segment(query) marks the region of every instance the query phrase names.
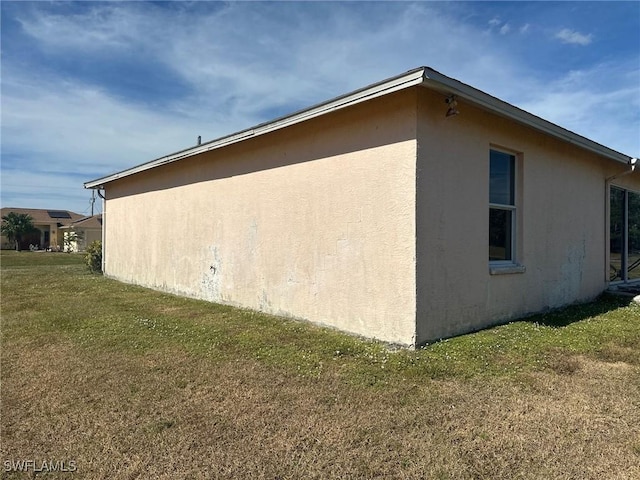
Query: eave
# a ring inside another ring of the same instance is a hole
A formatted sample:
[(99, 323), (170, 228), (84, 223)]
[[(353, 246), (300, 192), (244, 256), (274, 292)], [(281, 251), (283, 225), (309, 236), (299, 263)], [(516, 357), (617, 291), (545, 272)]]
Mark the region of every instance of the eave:
[(84, 187), (91, 189), (103, 189), (105, 184), (167, 164), (250, 139), (262, 135), (375, 98), (418, 85), (449, 95), (454, 95), (481, 108), (592, 152), (612, 160), (626, 164), (632, 162), (630, 157), (568, 130), (534, 115), (468, 85), (446, 76), (428, 67), (421, 67), (397, 76), (294, 113), (206, 143), (174, 153), (159, 158), (119, 172), (84, 183)]
[(454, 95), (496, 115), (507, 118), (524, 125), (602, 156), (629, 165), (633, 157), (628, 156), (541, 118), (468, 85), (444, 75), (426, 66), (423, 86), (450, 95)]

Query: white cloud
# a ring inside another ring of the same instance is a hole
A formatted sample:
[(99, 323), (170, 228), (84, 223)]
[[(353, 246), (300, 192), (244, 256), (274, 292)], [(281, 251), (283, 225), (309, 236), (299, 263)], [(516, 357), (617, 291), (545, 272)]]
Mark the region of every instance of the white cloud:
[(49, 170), (63, 171), (73, 161), (85, 171), (92, 171), (112, 164), (116, 168), (132, 161), (141, 161), (151, 156), (184, 146), (188, 139), (197, 137), (194, 127), (197, 123), (183, 116), (178, 123), (172, 111), (156, 112), (134, 104), (128, 104), (100, 89), (71, 81), (66, 81), (50, 77), (45, 80), (37, 80), (25, 74), (4, 70), (11, 80), (3, 82), (3, 151), (26, 151), (34, 154), (33, 161)]
[[(3, 168), (2, 175), (2, 189), (3, 207), (42, 208), (52, 208), (69, 209), (81, 214), (90, 214), (90, 203), (91, 193), (81, 187), (81, 178), (64, 172), (44, 172), (34, 171), (30, 168), (10, 169)], [(94, 213), (100, 211), (101, 203), (98, 198), (94, 205)]]
[(86, 206), (90, 194), (83, 189), (82, 183), (104, 174), (111, 173), (171, 152), (196, 144), (197, 134), (205, 134), (203, 122), (169, 111), (152, 111), (136, 105), (126, 103), (99, 89), (74, 82), (51, 78), (36, 80), (23, 73), (5, 69), (3, 83), (2, 139), (2, 204), (7, 205), (40, 208), (47, 205), (79, 211)]
[[(621, 118), (616, 109), (631, 115), (639, 109), (628, 106), (629, 98), (637, 98), (638, 67), (625, 66), (614, 76), (592, 70), (565, 76), (549, 84), (548, 77), (530, 68), (521, 57), (512, 54), (503, 37), (484, 35), (483, 28), (461, 21), (462, 4), (396, 3), (375, 3), (360, 9), (357, 3), (262, 3), (196, 4), (201, 9), (196, 16), (175, 2), (170, 9), (132, 2), (91, 4), (72, 15), (55, 15), (45, 8), (22, 14), (22, 26), (46, 53), (66, 56), (81, 64), (88, 54), (108, 64), (112, 58), (129, 55), (160, 65), (186, 85), (182, 97), (164, 98), (160, 107), (139, 97), (128, 98), (111, 90), (109, 84), (73, 76), (75, 72), (52, 73), (34, 65), (17, 65), (3, 58), (2, 93), (3, 204), (40, 207), (47, 204), (29, 205), (29, 178), (41, 201), (62, 201), (66, 189), (68, 202), (47, 205), (82, 212), (90, 195), (82, 189), (82, 182), (194, 145), (199, 134), (208, 141), (394, 75), (423, 64), (627, 153), (638, 153), (637, 136), (631, 130), (638, 120)], [(514, 27), (495, 16), (488, 23), (496, 33), (508, 34)], [(620, 83), (609, 89), (602, 83), (616, 77)], [(56, 186), (45, 196), (46, 184)], [(522, 33), (529, 31), (528, 23), (518, 30)], [(18, 151), (21, 158), (8, 161)], [(35, 187), (34, 172), (40, 173)]]
[(529, 23), (526, 24), (520, 27), (519, 31), (521, 34), (525, 34), (529, 32), (531, 27)]
[(565, 28), (556, 33), (555, 37), (559, 39), (564, 43), (573, 44), (584, 46), (589, 45), (592, 41), (592, 35), (590, 34), (585, 35), (576, 31)]
[[(532, 91), (532, 97), (519, 105), (524, 109), (577, 133), (628, 155), (637, 156), (640, 151), (640, 137), (637, 132), (640, 119), (640, 95), (637, 88), (640, 71), (632, 65), (615, 65), (602, 63), (587, 70), (572, 71), (547, 85), (539, 85)], [(615, 83), (607, 82), (612, 77), (617, 79)]]
[(153, 18), (147, 18), (147, 23), (141, 15), (131, 15), (131, 10), (116, 4), (94, 4), (72, 14), (60, 14), (52, 13), (48, 10), (31, 9), (21, 15), (17, 19), (26, 33), (41, 41), (43, 45), (53, 49), (60, 48), (68, 48), (86, 51), (103, 51), (107, 49), (120, 49), (127, 48), (132, 42), (137, 43), (139, 38), (148, 36), (153, 30), (149, 28), (153, 23)]
[(494, 17), (488, 21), (489, 29), (484, 33), (492, 33), (496, 32), (502, 35), (507, 35), (512, 30), (512, 26), (507, 22), (503, 22), (500, 17)]
[[(313, 4), (315, 11), (305, 11), (304, 4), (286, 4), (274, 16), (271, 4), (231, 4), (196, 16), (188, 16), (153, 8), (140, 9), (134, 4), (98, 4), (82, 14), (65, 17), (42, 13), (29, 20), (21, 20), (30, 34), (48, 48), (62, 51), (92, 53), (100, 45), (99, 56), (116, 49), (117, 54), (134, 49), (164, 66), (188, 84), (192, 91), (190, 98), (171, 105), (174, 110), (197, 117), (204, 111), (212, 123), (230, 127), (240, 124), (244, 127), (269, 119), (262, 116), (264, 111), (297, 109), (426, 63), (454, 76), (459, 71), (474, 72), (474, 77), (493, 76), (494, 67), (504, 62), (499, 55), (492, 55), (487, 41), (474, 38), (476, 33), (442, 9), (423, 4), (407, 4), (405, 8), (394, 8), (394, 14), (386, 15), (384, 3), (371, 10), (354, 10), (354, 4)], [(432, 38), (447, 38), (447, 42), (415, 41), (423, 33)], [(205, 138), (231, 132), (226, 128), (221, 132), (205, 133)]]

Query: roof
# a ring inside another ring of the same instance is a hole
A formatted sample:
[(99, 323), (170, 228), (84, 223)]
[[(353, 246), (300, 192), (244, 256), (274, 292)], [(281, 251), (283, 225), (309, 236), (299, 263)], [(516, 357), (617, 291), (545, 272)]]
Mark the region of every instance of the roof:
[(11, 212), (30, 215), (33, 219), (33, 224), (56, 224), (67, 225), (84, 217), (81, 215), (67, 210), (39, 209), (5, 207), (1, 209), (1, 216), (4, 216)]
[(67, 225), (61, 228), (69, 229), (71, 228), (94, 229), (102, 229), (102, 214), (96, 214), (98, 215), (89, 216), (78, 219)]
[(492, 113), (509, 119), (612, 160), (627, 164), (631, 162), (631, 157), (570, 131), (468, 85), (444, 75), (429, 67), (420, 67), (399, 75), (280, 118), (174, 153), (153, 160), (113, 174), (84, 183), (84, 188), (103, 188), (106, 183), (186, 158), (217, 149), (277, 130), (366, 101), (401, 90), (416, 86), (421, 86), (448, 95), (456, 95), (459, 99), (464, 100)]

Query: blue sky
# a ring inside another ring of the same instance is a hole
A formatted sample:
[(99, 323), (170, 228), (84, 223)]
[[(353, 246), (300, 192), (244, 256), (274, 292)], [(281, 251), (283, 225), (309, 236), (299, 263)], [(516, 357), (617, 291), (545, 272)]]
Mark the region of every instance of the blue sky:
[(632, 157), (640, 155), (640, 2), (258, 2), (15, 2), (1, 1), (1, 126), (1, 206), (65, 209), (88, 214), (91, 193), (83, 189), (82, 183), (194, 145), (199, 134), (206, 142), (418, 67), (423, 64)]

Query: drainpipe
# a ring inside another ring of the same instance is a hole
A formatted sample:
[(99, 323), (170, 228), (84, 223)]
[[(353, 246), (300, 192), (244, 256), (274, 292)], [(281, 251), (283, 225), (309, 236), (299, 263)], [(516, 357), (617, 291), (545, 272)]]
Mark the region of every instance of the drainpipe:
[(103, 215), (102, 224), (101, 240), (102, 242), (102, 251), (101, 268), (104, 275), (105, 270), (105, 266), (106, 236), (106, 197), (101, 193), (100, 188), (104, 189), (103, 185), (96, 190), (98, 195), (102, 200), (102, 217)]
[[(609, 177), (605, 179), (605, 210), (606, 214), (605, 225), (605, 263), (605, 280), (607, 284), (610, 284), (608, 262), (610, 253), (609, 249), (610, 235), (610, 215), (609, 202), (611, 182), (614, 180), (632, 173), (635, 171), (638, 164), (638, 158), (629, 158), (628, 165), (629, 168), (624, 171)], [(627, 244), (626, 240), (623, 245)], [(626, 227), (625, 232), (626, 234)]]
[(638, 162), (638, 158), (630, 158), (628, 164), (630, 168), (620, 173), (614, 175), (606, 179), (606, 184), (607, 188), (609, 186), (611, 181), (613, 180), (634, 172), (636, 168)]

